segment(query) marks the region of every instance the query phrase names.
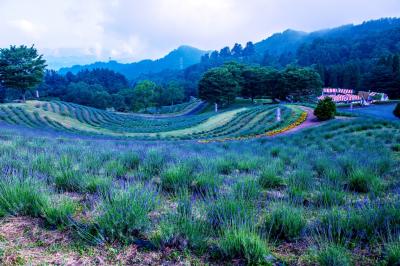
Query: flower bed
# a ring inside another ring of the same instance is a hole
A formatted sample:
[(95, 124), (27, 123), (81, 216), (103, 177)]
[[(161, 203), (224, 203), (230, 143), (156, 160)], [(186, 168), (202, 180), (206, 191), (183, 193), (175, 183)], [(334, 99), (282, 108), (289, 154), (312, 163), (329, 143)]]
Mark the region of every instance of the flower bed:
[(296, 127), (303, 123), (307, 118), (307, 112), (303, 112), (300, 116), (295, 122), (291, 124), (286, 127), (279, 129), (271, 131), (266, 133), (267, 136), (272, 136), (283, 133)]

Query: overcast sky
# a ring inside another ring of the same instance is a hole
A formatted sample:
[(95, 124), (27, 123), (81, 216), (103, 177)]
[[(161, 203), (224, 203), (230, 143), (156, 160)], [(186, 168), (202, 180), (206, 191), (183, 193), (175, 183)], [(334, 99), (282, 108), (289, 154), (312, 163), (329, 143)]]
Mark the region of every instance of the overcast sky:
[(352, 23), (360, 23), (367, 20), (385, 17), (400, 17), (400, 0), (0, 0), (0, 47), (5, 47), (11, 44), (34, 44), (50, 61), (52, 67), (103, 60), (107, 62), (109, 58), (123, 62), (130, 62), (148, 58), (159, 58), (171, 50), (183, 44), (194, 46), (205, 50), (218, 49), (236, 42), (244, 43), (250, 40), (255, 42), (264, 39), (272, 34), (289, 28), (298, 30), (309, 31)]

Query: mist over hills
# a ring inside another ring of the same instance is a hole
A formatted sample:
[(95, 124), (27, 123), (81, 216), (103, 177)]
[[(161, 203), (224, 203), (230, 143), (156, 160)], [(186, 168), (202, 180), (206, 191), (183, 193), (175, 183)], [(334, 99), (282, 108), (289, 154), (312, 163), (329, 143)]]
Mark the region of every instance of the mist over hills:
[(66, 74), (67, 72), (71, 72), (75, 74), (80, 71), (85, 69), (90, 70), (98, 68), (106, 68), (125, 75), (129, 79), (134, 79), (142, 74), (155, 73), (168, 69), (177, 69), (175, 70), (183, 69), (200, 61), (201, 56), (208, 52), (189, 46), (181, 46), (171, 52), (163, 58), (156, 60), (143, 60), (138, 62), (126, 64), (120, 63), (116, 61), (102, 62), (98, 62), (87, 65), (78, 65), (68, 68), (61, 68), (59, 71), (60, 74)]
[[(244, 63), (257, 64), (281, 68), (291, 64), (295, 64), (303, 66), (308, 66), (319, 64), (326, 66), (341, 64), (357, 61), (374, 60), (385, 55), (400, 53), (400, 18), (383, 18), (376, 20), (368, 21), (358, 25), (351, 24), (329, 29), (325, 29), (308, 33), (290, 29), (272, 35), (264, 40), (254, 44), (255, 52), (253, 56), (245, 58), (232, 55), (224, 56), (220, 54), (212, 59), (212, 53), (188, 46), (181, 46), (164, 57), (157, 60), (144, 60), (136, 63), (124, 64), (115, 61), (105, 62), (98, 62), (87, 65), (77, 65), (70, 68), (62, 68), (58, 73), (65, 74), (70, 70), (73, 74), (85, 69), (106, 68), (125, 75), (127, 79), (135, 81), (142, 79), (147, 79), (162, 82), (166, 79), (180, 79), (184, 76), (197, 76), (209, 68), (220, 65), (227, 61), (238, 61)], [(203, 61), (202, 57), (209, 53), (212, 60)], [(234, 44), (226, 44), (232, 46)]]

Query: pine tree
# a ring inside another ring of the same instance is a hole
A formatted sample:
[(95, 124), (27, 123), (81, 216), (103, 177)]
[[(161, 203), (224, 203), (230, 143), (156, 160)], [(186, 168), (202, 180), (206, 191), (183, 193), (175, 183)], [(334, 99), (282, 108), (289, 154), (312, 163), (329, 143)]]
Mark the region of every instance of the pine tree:
[(39, 55), (37, 51), (33, 46), (29, 48), (23, 45), (18, 47), (14, 46), (10, 46), (10, 48), (0, 49), (0, 85), (1, 85), (7, 88), (19, 90), (22, 92), (22, 98), (25, 103), (25, 95), (27, 91), (34, 88), (42, 82), (46, 65), (42, 55)]

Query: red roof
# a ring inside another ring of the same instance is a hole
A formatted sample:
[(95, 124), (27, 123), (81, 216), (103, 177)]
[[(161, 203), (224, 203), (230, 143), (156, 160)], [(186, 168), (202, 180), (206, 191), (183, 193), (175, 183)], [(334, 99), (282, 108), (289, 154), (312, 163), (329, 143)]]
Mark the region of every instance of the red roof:
[(343, 95), (333, 95), (321, 96), (317, 98), (320, 100), (327, 98), (325, 97), (329, 97), (335, 102), (348, 102), (361, 101), (361, 97), (357, 95), (347, 94)]

